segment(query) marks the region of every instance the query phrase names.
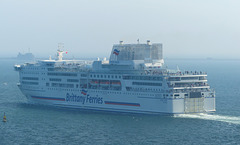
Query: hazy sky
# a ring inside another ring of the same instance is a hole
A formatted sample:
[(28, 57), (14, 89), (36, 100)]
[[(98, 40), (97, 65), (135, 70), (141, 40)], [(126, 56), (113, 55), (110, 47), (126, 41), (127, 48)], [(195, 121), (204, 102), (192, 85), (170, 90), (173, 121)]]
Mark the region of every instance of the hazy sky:
[(112, 46), (122, 40), (126, 43), (137, 43), (137, 39), (140, 39), (140, 43), (146, 43), (146, 40), (163, 43), (164, 58), (204, 58), (208, 57), (219, 58), (231, 58), (240, 59), (240, 0), (83, 0), (0, 0), (0, 57), (15, 57), (20, 52), (27, 52), (29, 47), (34, 55), (38, 57), (53, 55), (57, 49), (58, 43), (63, 42), (66, 50), (68, 50), (68, 56), (83, 57), (100, 57), (109, 56)]

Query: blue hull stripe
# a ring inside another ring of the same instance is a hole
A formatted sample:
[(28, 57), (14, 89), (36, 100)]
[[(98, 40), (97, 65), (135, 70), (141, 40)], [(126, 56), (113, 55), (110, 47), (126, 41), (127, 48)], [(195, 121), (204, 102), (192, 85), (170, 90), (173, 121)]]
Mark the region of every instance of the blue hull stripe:
[(120, 105), (129, 106), (133, 106), (140, 107), (140, 104), (138, 103), (132, 103), (120, 102), (106, 101), (105, 100), (105, 104), (116, 105)]
[[(150, 111), (134, 110), (122, 109), (110, 108), (94, 107), (85, 106), (69, 105), (59, 104), (55, 104), (54, 106), (67, 109), (80, 109), (80, 111), (83, 110), (93, 110), (97, 112), (105, 112), (120, 113), (125, 113), (140, 114), (155, 114), (168, 115), (172, 115), (173, 113), (159, 112)], [(179, 114), (177, 113), (175, 113), (175, 114)]]
[(33, 96), (31, 96), (32, 98), (37, 99), (50, 100), (63, 101), (65, 101), (65, 98), (61, 98), (47, 97)]

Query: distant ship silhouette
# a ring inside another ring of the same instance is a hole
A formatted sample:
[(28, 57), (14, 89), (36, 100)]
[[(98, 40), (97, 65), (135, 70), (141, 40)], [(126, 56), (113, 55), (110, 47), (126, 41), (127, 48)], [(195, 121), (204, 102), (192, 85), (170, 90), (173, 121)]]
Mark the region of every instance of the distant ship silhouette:
[(24, 60), (34, 60), (35, 57), (34, 56), (31, 52), (30, 54), (30, 48), (28, 53), (21, 53), (19, 52), (17, 56), (17, 59)]
[(33, 54), (31, 53), (27, 53), (23, 54), (19, 52), (17, 56), (17, 59), (26, 60), (33, 60), (35, 58)]

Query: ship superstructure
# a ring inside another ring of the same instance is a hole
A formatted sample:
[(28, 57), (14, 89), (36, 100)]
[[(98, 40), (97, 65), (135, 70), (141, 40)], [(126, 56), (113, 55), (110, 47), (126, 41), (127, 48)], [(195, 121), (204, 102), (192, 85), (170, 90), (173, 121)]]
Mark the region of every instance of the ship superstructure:
[(56, 106), (61, 107), (92, 110), (103, 111), (154, 114), (169, 113), (167, 114), (188, 113), (211, 112), (215, 111), (215, 91), (211, 89), (207, 82), (207, 74), (203, 72), (189, 71), (171, 70), (164, 67), (164, 62), (162, 54), (162, 44), (158, 43), (151, 44), (148, 40), (146, 44), (124, 44), (121, 40), (120, 43), (113, 46), (109, 61), (105, 59), (94, 61), (89, 61), (63, 60), (63, 51), (58, 51), (58, 60), (44, 60), (33, 63), (26, 63), (22, 65), (16, 65), (15, 70), (19, 71), (19, 75), (20, 79), (18, 85), (20, 89), (31, 103), (36, 103)]

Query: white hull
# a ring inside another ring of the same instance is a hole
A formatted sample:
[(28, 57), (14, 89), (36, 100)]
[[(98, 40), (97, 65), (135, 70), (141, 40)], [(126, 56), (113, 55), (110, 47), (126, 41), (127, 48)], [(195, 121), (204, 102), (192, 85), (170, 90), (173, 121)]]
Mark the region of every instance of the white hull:
[(110, 56), (110, 60), (85, 61), (77, 60), (62, 60), (64, 51), (58, 50), (58, 60), (45, 60), (34, 63), (26, 63), (22, 65), (15, 65), (15, 70), (19, 72), (20, 79), (18, 85), (21, 90), (26, 96), (30, 102), (61, 107), (84, 109), (103, 111), (136, 113), (153, 114), (163, 114), (161, 113), (171, 114), (210, 112), (215, 111), (215, 91), (211, 89), (207, 82), (207, 74), (203, 72), (189, 71), (171, 70), (165, 67), (162, 55), (162, 43), (150, 44), (149, 42), (146, 44), (124, 44), (114, 45)]
[(172, 99), (166, 99), (154, 97), (144, 97), (143, 95), (139, 95), (133, 96), (124, 94), (108, 94), (104, 92), (97, 93), (89, 91), (88, 95), (81, 94), (81, 91), (71, 91), (73, 92), (65, 91), (48, 91), (44, 92), (32, 91), (21, 90), (26, 95), (29, 102), (39, 104), (54, 106), (66, 108), (72, 108), (82, 110), (93, 110), (98, 111), (117, 112), (130, 113), (153, 114), (179, 114), (190, 113), (195, 112), (193, 113), (211, 112), (215, 111), (215, 98), (204, 98), (204, 103), (203, 108), (199, 108), (199, 106), (195, 106), (194, 110), (191, 112), (186, 112), (186, 101), (184, 98)]

